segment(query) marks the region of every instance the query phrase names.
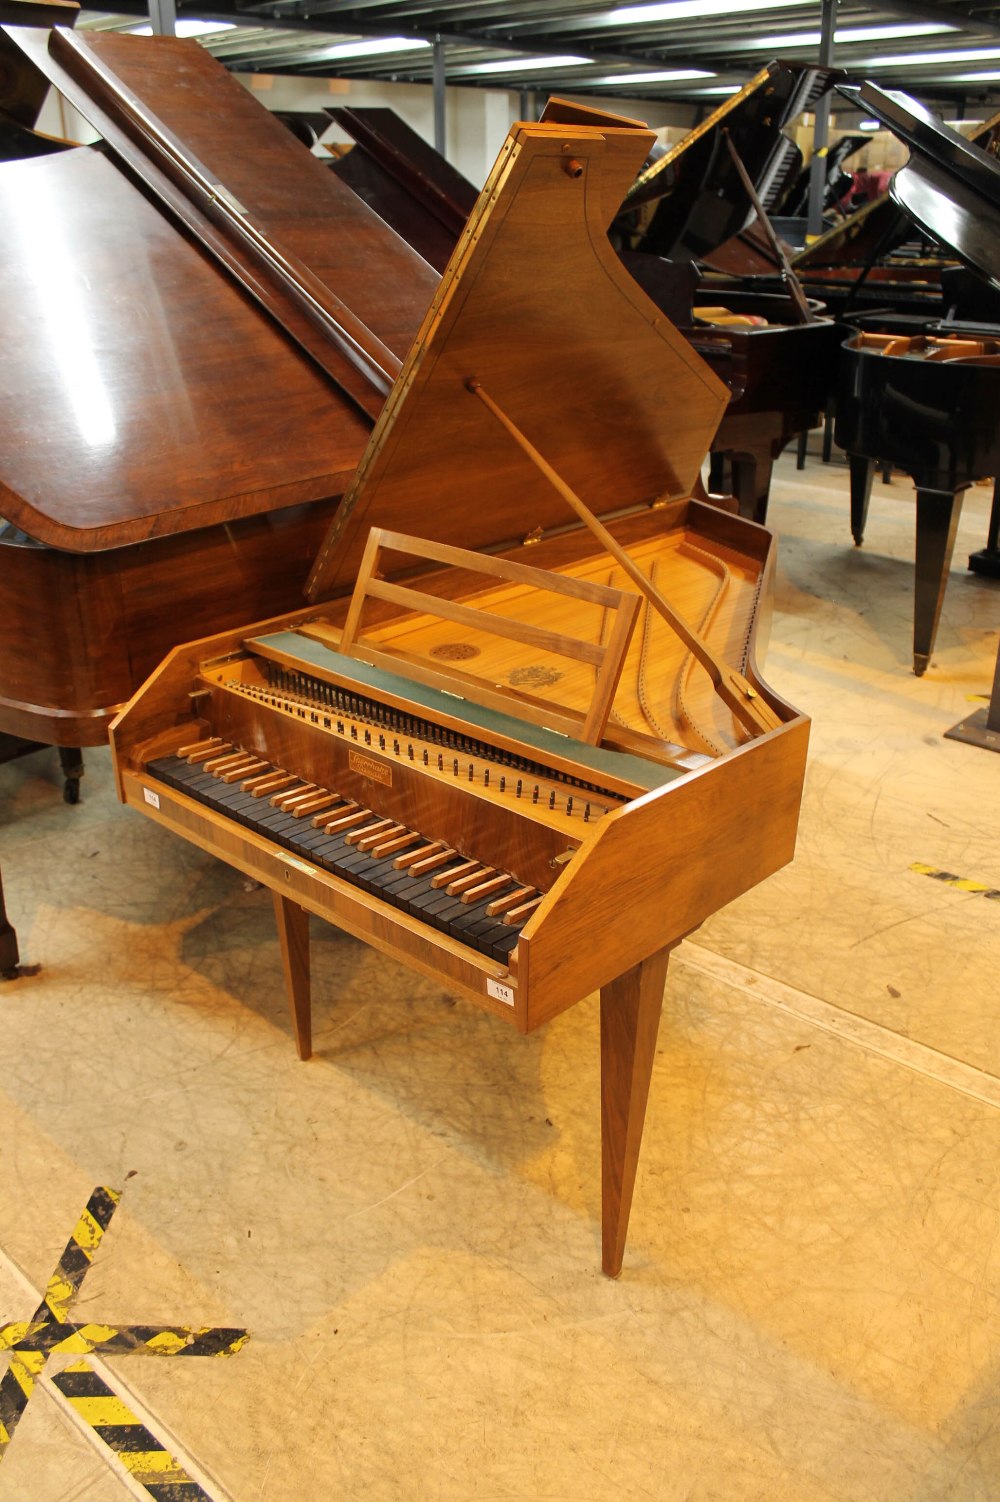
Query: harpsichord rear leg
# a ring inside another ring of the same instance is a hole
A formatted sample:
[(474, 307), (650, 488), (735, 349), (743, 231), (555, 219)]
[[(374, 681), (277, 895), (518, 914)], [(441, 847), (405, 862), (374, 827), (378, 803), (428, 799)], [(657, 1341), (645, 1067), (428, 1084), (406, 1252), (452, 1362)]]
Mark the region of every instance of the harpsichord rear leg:
[(616, 1278), (621, 1270), (669, 956), (670, 948), (657, 952), (601, 989), (602, 1182), (602, 1264), (605, 1274)]
[(286, 986), (299, 1058), (306, 1061), (311, 1055), (311, 1001), (309, 935), (309, 916), (306, 910), (276, 891), (272, 892)]

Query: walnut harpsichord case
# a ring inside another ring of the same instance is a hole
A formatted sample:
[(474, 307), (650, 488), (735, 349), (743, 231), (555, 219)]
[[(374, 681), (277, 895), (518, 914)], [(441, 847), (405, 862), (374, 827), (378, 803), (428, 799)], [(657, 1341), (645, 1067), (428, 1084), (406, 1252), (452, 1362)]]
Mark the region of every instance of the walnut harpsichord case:
[(310, 1051), (306, 913), (317, 913), (527, 1031), (599, 988), (602, 992), (604, 1270), (620, 1269), (668, 951), (708, 915), (792, 858), (809, 723), (762, 682), (756, 659), (773, 562), (770, 533), (697, 498), (700, 467), (725, 403), (725, 389), (623, 270), (606, 242), (607, 204), (624, 190), (648, 149), (649, 133), (630, 123), (516, 125), (470, 219), (313, 569), (311, 608), (177, 649), (132, 700), (111, 732), (122, 795), (129, 804), (272, 888), (300, 1053)]

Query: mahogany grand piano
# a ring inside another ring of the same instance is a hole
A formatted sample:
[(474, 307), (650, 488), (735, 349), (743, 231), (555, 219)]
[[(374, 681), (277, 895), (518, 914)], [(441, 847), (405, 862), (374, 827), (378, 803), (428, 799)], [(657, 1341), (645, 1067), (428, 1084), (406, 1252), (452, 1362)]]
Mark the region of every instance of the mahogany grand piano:
[(67, 748), (103, 744), (111, 718), (177, 638), (179, 620), (196, 633), (291, 607), (298, 599), (318, 543), (349, 480), (438, 280), (430, 268), (195, 42), (172, 38), (10, 27), (0, 35), (44, 88), (51, 81), (101, 134), (101, 144), (0, 165), (0, 280), (5, 398), (0, 411), (0, 732)]
[[(183, 631), (206, 631), (291, 606), (438, 280), (426, 263), (347, 190), (196, 42), (7, 25), (0, 30), (0, 108), (23, 139), (51, 82), (102, 135), (100, 144), (0, 163), (0, 284), (5, 395), (0, 414), (0, 759), (45, 744), (60, 747), (67, 801), (76, 802), (84, 746), (105, 744), (110, 719)], [(57, 20), (76, 6), (4, 0), (0, 21)]]
[(626, 123), (515, 125), (475, 207), (310, 575), (312, 606), (174, 650), (114, 722), (111, 737), (121, 797), (132, 807), (271, 889), (299, 1055), (311, 1052), (308, 917), (316, 913), (527, 1033), (592, 992), (601, 990), (603, 1268), (616, 1276), (621, 1266), (668, 955), (707, 916), (792, 858), (809, 723), (765, 684), (758, 667), (774, 559), (768, 531), (692, 496), (728, 392), (625, 272), (605, 237), (609, 196), (622, 194), (649, 148), (651, 133)]

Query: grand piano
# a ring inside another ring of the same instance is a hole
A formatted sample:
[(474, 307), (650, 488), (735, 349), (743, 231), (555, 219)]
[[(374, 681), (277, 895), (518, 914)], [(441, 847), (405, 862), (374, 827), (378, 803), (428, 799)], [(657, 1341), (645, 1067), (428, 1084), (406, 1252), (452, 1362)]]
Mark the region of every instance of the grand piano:
[[(1000, 326), (944, 319), (882, 331), (868, 324), (848, 341), (842, 350), (835, 437), (848, 454), (851, 477), (851, 528), (856, 544), (862, 544), (876, 464), (895, 465), (910, 474), (916, 487), (916, 551), (913, 647), (913, 672), (922, 676), (933, 652), (964, 492), (975, 481), (1000, 476)], [(944, 125), (912, 99), (865, 84), (850, 96), (880, 119), (910, 147), (910, 159), (891, 181), (892, 202), (924, 231), (955, 250), (995, 292), (1000, 290), (1000, 167), (995, 158)], [(990, 536), (996, 546), (997, 493)]]
[(0, 732), (67, 747), (103, 744), (113, 715), (183, 630), (200, 632), (291, 607), (438, 281), (432, 270), (194, 41), (6, 27), (4, 45), (16, 44), (38, 78), (56, 85), (100, 133), (102, 144), (0, 165), (0, 307), (4, 329), (4, 399), (0, 412), (0, 574)]
[[(4, 330), (4, 396), (0, 416), (0, 760), (43, 743), (60, 747), (68, 801), (77, 801), (82, 747), (103, 744), (115, 713), (178, 637), (291, 607), (437, 283), (431, 268), (335, 178), (194, 41), (6, 26), (0, 32), (0, 70), (12, 119), (29, 120), (52, 82), (103, 137), (101, 144), (0, 163), (0, 309)], [(9, 930), (0, 969), (16, 969), (16, 942)]]
[(766, 684), (759, 668), (773, 568), (773, 539), (765, 529), (691, 496), (728, 391), (624, 271), (605, 235), (609, 195), (622, 196), (652, 140), (636, 123), (515, 125), (479, 198), (310, 574), (311, 607), (176, 648), (117, 718), (110, 731), (120, 793), (129, 806), (271, 888), (299, 1054), (311, 1052), (308, 915), (315, 914), (433, 978), (523, 1033), (601, 990), (603, 1270), (617, 1276), (622, 1259), (669, 951), (710, 914), (792, 858), (809, 723)]
[[(712, 485), (735, 493), (741, 514), (763, 523), (766, 517), (773, 463), (793, 436), (814, 426), (825, 407), (834, 382), (839, 335), (835, 323), (821, 315), (818, 303), (805, 300), (791, 278), (762, 289), (728, 285), (720, 291), (707, 280), (694, 295), (684, 289), (684, 273), (694, 266), (721, 266), (740, 273), (774, 263), (762, 253), (754, 206), (744, 181), (744, 173), (765, 212), (781, 207), (783, 192), (800, 155), (783, 130), (805, 110), (812, 109), (837, 76), (831, 71), (772, 62), (737, 93), (723, 103), (679, 143), (648, 164), (633, 183), (613, 222), (612, 234), (630, 270), (654, 301), (674, 320), (729, 387), (732, 397), (712, 446)], [(731, 316), (722, 322), (715, 310), (721, 303)], [(678, 303), (678, 292), (689, 299), (686, 314)]]
[(440, 273), (444, 271), (478, 197), (473, 185), (389, 107), (330, 107), (326, 114), (355, 141), (353, 148), (332, 159), (328, 168), (355, 192)]

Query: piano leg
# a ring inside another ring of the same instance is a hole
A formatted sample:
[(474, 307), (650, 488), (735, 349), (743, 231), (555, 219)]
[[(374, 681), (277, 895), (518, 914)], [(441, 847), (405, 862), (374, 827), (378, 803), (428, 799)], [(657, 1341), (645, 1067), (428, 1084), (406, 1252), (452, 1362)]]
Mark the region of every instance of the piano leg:
[(621, 1271), (670, 949), (666, 948), (644, 961), (601, 989), (602, 1168), (602, 1267), (607, 1276), (617, 1277)]
[(0, 873), (0, 979), (13, 979), (17, 977), (19, 968), (19, 953), (16, 932), (7, 917), (3, 894), (2, 873)]
[(963, 491), (955, 493), (917, 487), (913, 668), (916, 675), (921, 676), (927, 668), (934, 645), (961, 511)]
[(66, 747), (60, 746), (58, 750), (61, 768), (64, 779), (63, 796), (66, 803), (74, 805), (80, 801), (80, 780), (84, 774), (82, 750), (78, 747)]
[(986, 547), (969, 556), (969, 570), (994, 578), (1000, 578), (1000, 475), (994, 481), (993, 495)]
[(874, 473), (874, 461), (863, 455), (851, 453), (848, 457), (850, 482), (851, 531), (856, 546), (862, 546), (867, 519)]
[(299, 1058), (306, 1061), (311, 1055), (311, 1007), (309, 929), (309, 914), (305, 910), (276, 891), (272, 893), (286, 986)]

